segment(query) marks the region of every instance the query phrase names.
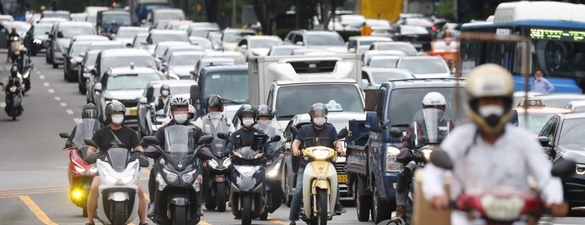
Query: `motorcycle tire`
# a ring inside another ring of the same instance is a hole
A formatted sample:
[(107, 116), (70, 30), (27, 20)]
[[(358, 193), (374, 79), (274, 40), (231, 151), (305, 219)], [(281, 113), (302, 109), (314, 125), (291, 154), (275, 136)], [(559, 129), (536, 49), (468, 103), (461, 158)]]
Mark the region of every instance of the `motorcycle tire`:
[(216, 201), (217, 211), (220, 212), (225, 212), (226, 210), (227, 192), (226, 187), (227, 186), (222, 183), (218, 183), (216, 187)]
[(328, 220), (328, 210), (327, 212), (328, 206), (328, 199), (327, 190), (323, 189), (319, 189), (317, 194), (319, 195), (317, 196), (318, 202), (318, 209), (317, 207), (318, 212), (317, 225), (326, 225)]
[(182, 225), (187, 224), (187, 208), (184, 206), (174, 206), (171, 213), (171, 224), (176, 225)]
[(264, 221), (267, 220), (268, 216), (268, 210), (266, 209), (264, 209), (264, 211), (259, 217), (259, 219)]
[(205, 201), (205, 207), (209, 210), (214, 210), (216, 207), (216, 203), (215, 199), (211, 198), (207, 201)]
[(124, 202), (114, 202), (113, 204), (114, 218), (112, 219), (113, 225), (125, 225), (126, 223)]
[(244, 225), (250, 225), (251, 223), (251, 217), (252, 211), (251, 213), (252, 206), (252, 202), (251, 195), (244, 195), (242, 198), (242, 204), (240, 205), (241, 211), (241, 224)]

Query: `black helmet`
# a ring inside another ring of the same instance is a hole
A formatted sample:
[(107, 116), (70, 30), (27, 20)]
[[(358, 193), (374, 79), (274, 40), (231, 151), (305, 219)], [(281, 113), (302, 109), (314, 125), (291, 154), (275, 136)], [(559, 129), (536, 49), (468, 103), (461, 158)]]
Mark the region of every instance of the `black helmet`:
[(256, 118), (260, 117), (261, 116), (266, 116), (270, 118), (268, 119), (272, 119), (272, 116), (270, 107), (267, 105), (259, 105), (257, 108), (257, 113)]
[(107, 105), (105, 111), (107, 122), (110, 123), (111, 121), (111, 114), (115, 112), (121, 112), (125, 113), (126, 111), (126, 107), (121, 102), (117, 101), (113, 101)]
[(223, 111), (223, 99), (220, 95), (214, 94), (212, 94), (208, 96), (205, 101), (205, 106), (206, 108), (211, 107), (216, 107), (220, 110), (218, 111)]
[(243, 115), (247, 113), (251, 113), (253, 115), (254, 121), (255, 123), (256, 121), (256, 112), (257, 112), (255, 108), (248, 104), (244, 104), (246, 105), (242, 105), (238, 110), (236, 114), (240, 121), (242, 121)]
[(172, 111), (179, 107), (184, 107), (188, 109), (190, 105), (188, 99), (186, 99), (182, 97), (175, 97), (171, 100), (170, 105), (171, 112)]
[(82, 113), (82, 118), (85, 119), (97, 119), (98, 115), (98, 110), (96, 106), (92, 103), (89, 103), (83, 108)]
[(164, 96), (163, 93), (163, 91), (166, 91), (164, 90), (168, 91), (168, 95), (166, 96), (170, 95), (171, 91), (170, 93), (170, 86), (167, 84), (163, 84), (160, 89), (160, 95)]
[(312, 119), (315, 113), (318, 112), (324, 112), (324, 113), (326, 117), (328, 113), (328, 109), (326, 105), (322, 103), (314, 103), (310, 108), (309, 114), (311, 118)]
[(18, 71), (19, 69), (17, 64), (13, 64), (10, 70), (11, 74), (12, 77), (16, 77), (18, 73)]

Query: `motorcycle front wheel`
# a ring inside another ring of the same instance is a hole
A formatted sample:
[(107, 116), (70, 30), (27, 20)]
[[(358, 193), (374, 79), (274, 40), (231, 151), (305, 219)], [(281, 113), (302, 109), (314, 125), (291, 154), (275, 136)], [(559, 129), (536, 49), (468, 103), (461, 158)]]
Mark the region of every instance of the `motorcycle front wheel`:
[(216, 202), (217, 210), (218, 212), (222, 212), (226, 211), (226, 204), (227, 194), (226, 185), (223, 183), (218, 183), (216, 187), (217, 187), (216, 192)]
[(247, 194), (242, 197), (242, 204), (240, 205), (242, 218), (242, 225), (250, 225), (251, 223), (251, 215), (252, 203), (251, 198), (252, 196)]
[(318, 205), (317, 211), (318, 209), (317, 225), (326, 225), (328, 220), (328, 210), (327, 212), (328, 206), (328, 199), (327, 190), (323, 189), (319, 189), (317, 194), (318, 194), (317, 198), (318, 200), (317, 207)]
[(126, 221), (125, 216), (125, 211), (124, 202), (114, 202), (114, 206), (112, 209), (114, 212), (114, 217), (112, 221), (113, 223), (113, 225), (124, 225)]
[(176, 225), (180, 225), (187, 224), (187, 207), (183, 206), (174, 206), (172, 211), (171, 218), (172, 223), (170, 224)]

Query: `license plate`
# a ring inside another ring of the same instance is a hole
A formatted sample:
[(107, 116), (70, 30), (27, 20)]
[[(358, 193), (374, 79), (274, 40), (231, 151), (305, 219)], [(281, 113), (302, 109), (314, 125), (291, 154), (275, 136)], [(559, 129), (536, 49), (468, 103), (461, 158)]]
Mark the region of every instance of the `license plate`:
[(383, 30), (377, 30), (379, 31), (375, 31), (375, 33), (382, 33), (380, 34), (387, 33)]
[(137, 109), (129, 109), (128, 114), (131, 115), (136, 115), (137, 113)]
[(216, 177), (224, 177), (223, 173), (222, 175), (216, 175)]
[(347, 183), (347, 180), (348, 176), (346, 175), (338, 175), (338, 183)]

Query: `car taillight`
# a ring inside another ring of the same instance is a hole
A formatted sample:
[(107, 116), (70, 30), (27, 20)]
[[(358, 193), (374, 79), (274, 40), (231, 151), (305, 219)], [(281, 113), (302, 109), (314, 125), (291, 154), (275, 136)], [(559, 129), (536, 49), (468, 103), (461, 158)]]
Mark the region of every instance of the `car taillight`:
[(436, 25), (435, 27), (434, 25), (431, 29), (433, 30), (431, 31), (436, 31), (437, 29)]

